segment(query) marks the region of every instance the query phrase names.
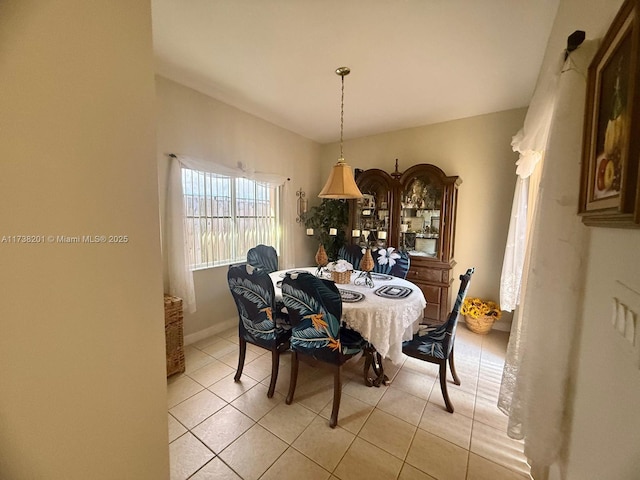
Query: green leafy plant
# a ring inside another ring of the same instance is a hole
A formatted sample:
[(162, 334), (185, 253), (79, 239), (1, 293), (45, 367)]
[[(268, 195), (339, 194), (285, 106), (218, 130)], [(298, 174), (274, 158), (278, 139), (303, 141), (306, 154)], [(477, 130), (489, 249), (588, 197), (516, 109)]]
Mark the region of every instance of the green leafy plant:
[[(305, 226), (308, 228), (313, 228), (314, 236), (324, 247), (330, 260), (336, 260), (337, 258), (339, 249), (347, 243), (347, 237), (345, 231), (349, 217), (349, 205), (347, 200), (329, 199), (323, 199), (320, 205), (312, 207), (309, 212), (305, 215)], [(333, 236), (328, 235), (331, 227), (337, 229), (337, 235)]]

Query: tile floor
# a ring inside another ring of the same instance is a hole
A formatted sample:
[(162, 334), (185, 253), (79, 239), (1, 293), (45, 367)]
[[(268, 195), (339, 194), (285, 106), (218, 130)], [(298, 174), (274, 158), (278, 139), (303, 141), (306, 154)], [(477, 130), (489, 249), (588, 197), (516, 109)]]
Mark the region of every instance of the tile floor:
[(290, 356), (282, 356), (276, 393), (271, 400), (266, 395), (270, 374), (270, 353), (249, 345), (243, 376), (239, 384), (233, 381), (238, 356), (237, 329), (231, 329), (186, 347), (186, 372), (168, 379), (168, 409), (171, 479), (232, 479), (377, 480), (520, 480), (530, 478), (520, 442), (508, 438), (505, 432), (507, 418), (495, 407), (509, 333), (493, 330), (487, 337), (474, 334), (459, 324), (456, 343), (456, 367), (462, 383), (459, 387), (449, 381), (449, 393), (456, 410), (453, 415), (446, 412), (440, 391), (437, 366), (409, 358), (399, 367), (386, 361), (385, 368), (392, 382), (379, 388), (364, 386), (361, 375), (362, 358), (343, 368), (343, 390), (338, 427), (330, 430), (328, 423), (332, 402), (333, 382), (330, 370), (301, 362), (296, 396), (291, 406), (284, 403), (289, 381)]

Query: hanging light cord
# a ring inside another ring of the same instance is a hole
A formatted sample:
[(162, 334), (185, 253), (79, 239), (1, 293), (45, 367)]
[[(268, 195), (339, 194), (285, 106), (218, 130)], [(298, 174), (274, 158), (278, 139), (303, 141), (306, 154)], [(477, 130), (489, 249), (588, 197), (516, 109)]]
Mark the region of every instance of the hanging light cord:
[(347, 67), (340, 67), (336, 69), (335, 73), (341, 77), (341, 102), (340, 125), (340, 155), (339, 162), (344, 162), (343, 153), (343, 137), (344, 115), (344, 76), (350, 74), (350, 69)]
[(344, 114), (344, 75), (341, 75), (341, 102), (340, 125), (340, 159), (343, 159), (343, 132), (344, 118), (343, 120)]

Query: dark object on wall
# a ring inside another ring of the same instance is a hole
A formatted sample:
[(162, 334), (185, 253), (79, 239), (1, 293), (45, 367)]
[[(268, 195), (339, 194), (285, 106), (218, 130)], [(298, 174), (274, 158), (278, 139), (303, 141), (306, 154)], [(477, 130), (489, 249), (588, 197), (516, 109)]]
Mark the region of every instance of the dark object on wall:
[(637, 134), (640, 128), (640, 47), (640, 0), (626, 0), (622, 6), (605, 36), (601, 45), (589, 66), (584, 126), (579, 214), (586, 225), (593, 226), (635, 228), (640, 227), (640, 197), (639, 190), (640, 138)]
[(565, 51), (565, 61), (569, 54), (569, 53), (577, 49), (583, 42), (585, 38), (585, 31), (577, 30), (568, 36), (567, 43), (567, 47)]

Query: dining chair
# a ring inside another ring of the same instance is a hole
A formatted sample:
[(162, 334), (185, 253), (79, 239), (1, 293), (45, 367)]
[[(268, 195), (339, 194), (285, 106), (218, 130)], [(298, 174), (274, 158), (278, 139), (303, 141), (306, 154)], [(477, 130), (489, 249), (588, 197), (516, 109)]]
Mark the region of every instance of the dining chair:
[[(374, 260), (374, 272), (394, 276), (405, 280), (410, 267), (410, 257), (407, 251), (393, 249), (392, 252), (394, 256), (398, 255), (398, 258), (393, 258), (394, 263), (392, 266), (388, 260), (390, 254), (389, 253), (389, 249), (380, 249), (372, 253)], [(381, 258), (387, 258), (387, 263), (380, 263)], [(384, 250), (385, 252), (381, 257), (380, 253)]]
[(288, 273), (283, 280), (282, 289), (284, 303), (288, 311), (292, 329), (290, 345), (293, 353), (291, 367), (291, 377), (286, 403), (291, 404), (295, 394), (300, 356), (311, 358), (333, 367), (334, 381), (334, 392), (332, 410), (329, 427), (334, 428), (337, 424), (342, 391), (341, 366), (349, 359), (363, 351), (365, 341), (359, 333), (350, 329), (341, 323), (342, 309), (342, 301), (340, 293), (334, 282), (322, 279), (306, 272), (304, 273)]
[(354, 270), (359, 270), (360, 266), (360, 262), (363, 256), (362, 249), (360, 245), (346, 245), (341, 247), (338, 252), (338, 259), (343, 259), (347, 261), (353, 265)]
[(237, 372), (234, 377), (235, 383), (240, 380), (244, 366), (247, 342), (271, 351), (272, 361), (271, 379), (267, 395), (270, 399), (273, 396), (278, 376), (280, 354), (288, 349), (291, 330), (288, 320), (288, 316), (276, 308), (273, 282), (266, 270), (255, 268), (247, 264), (238, 264), (229, 266), (228, 275), (228, 284), (238, 310), (239, 318), (239, 355)]
[(402, 352), (408, 356), (439, 365), (439, 371), (440, 385), (447, 411), (453, 414), (454, 408), (448, 396), (446, 374), (448, 361), (455, 385), (460, 385), (460, 380), (456, 373), (454, 361), (454, 345), (456, 328), (460, 310), (468, 289), (470, 281), (475, 269), (470, 267), (464, 275), (460, 275), (460, 285), (454, 306), (446, 322), (440, 325), (431, 325), (421, 324), (419, 330), (411, 340), (403, 342)]
[(263, 269), (267, 271), (267, 273), (272, 273), (278, 270), (278, 256), (274, 247), (260, 244), (250, 249), (247, 253), (247, 262), (254, 267)]

